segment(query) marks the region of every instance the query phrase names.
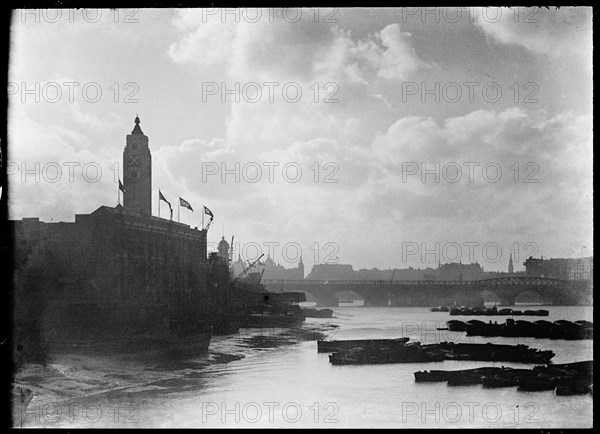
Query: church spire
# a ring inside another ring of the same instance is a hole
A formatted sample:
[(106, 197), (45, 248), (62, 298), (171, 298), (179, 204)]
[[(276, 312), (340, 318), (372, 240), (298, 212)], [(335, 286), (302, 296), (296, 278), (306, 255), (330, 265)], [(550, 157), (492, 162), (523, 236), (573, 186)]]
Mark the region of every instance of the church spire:
[(297, 267), (297, 278), (301, 280), (304, 279), (304, 266), (302, 258), (302, 255), (300, 255), (300, 260)]
[(136, 113), (135, 124), (136, 124), (131, 134), (144, 134), (141, 129), (139, 125), (140, 124), (140, 120)]
[(509, 260), (508, 271), (509, 273), (513, 273), (514, 271), (512, 255), (512, 253), (511, 251)]

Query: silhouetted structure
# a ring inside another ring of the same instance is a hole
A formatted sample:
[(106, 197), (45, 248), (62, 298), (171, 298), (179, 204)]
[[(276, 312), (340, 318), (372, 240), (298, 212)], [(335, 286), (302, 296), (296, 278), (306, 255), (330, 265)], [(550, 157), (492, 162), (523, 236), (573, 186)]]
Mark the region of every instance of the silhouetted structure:
[(442, 281), (455, 280), (459, 281), (468, 280), (477, 280), (489, 277), (490, 272), (485, 272), (479, 263), (464, 264), (460, 263), (453, 263), (439, 264), (437, 268), (430, 268), (420, 269), (411, 267), (403, 269), (395, 269), (379, 270), (378, 268), (354, 270), (351, 264), (315, 264), (309, 274), (306, 278), (310, 280), (323, 280), (327, 279), (338, 280), (389, 280), (393, 278), (394, 281), (403, 280), (437, 280)]
[(15, 318), (16, 342), (33, 339), (37, 342), (64, 342), (77, 339), (114, 338), (121, 335), (133, 336), (158, 329), (179, 333), (201, 328), (217, 316), (231, 298), (230, 288), (226, 287), (228, 265), (209, 262), (207, 256), (207, 231), (151, 215), (151, 158), (148, 142), (140, 127), (140, 120), (136, 117), (134, 130), (127, 137), (123, 157), (124, 179), (124, 206), (101, 206), (90, 214), (76, 214), (74, 222), (42, 222), (36, 217), (11, 222), (15, 243)]
[[(260, 273), (263, 279), (269, 280), (276, 279), (304, 279), (304, 266), (301, 256), (300, 258), (297, 267), (291, 268), (286, 268), (282, 265), (277, 263), (269, 256), (264, 263), (260, 262), (256, 266), (256, 272)], [(234, 275), (239, 274), (249, 264), (242, 260), (240, 255), (238, 258), (233, 264)]]
[(530, 257), (524, 262), (527, 276), (545, 277), (568, 280), (591, 280), (593, 275), (593, 257), (579, 258), (559, 258), (541, 259)]

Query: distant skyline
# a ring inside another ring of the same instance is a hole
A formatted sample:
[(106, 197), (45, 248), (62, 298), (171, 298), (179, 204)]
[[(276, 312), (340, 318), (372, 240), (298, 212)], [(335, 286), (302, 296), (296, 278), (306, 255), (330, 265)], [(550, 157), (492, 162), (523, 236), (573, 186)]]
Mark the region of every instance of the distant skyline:
[[(352, 266), (354, 271), (366, 270), (367, 271), (376, 270), (380, 271), (393, 270), (406, 270), (411, 269), (415, 270), (438, 269), (440, 265), (442, 266), (452, 264), (454, 263), (431, 264), (421, 267), (414, 267), (410, 266), (402, 267), (390, 267), (386, 268), (368, 267), (356, 267), (352, 264), (346, 263), (338, 263), (341, 265), (348, 265)], [(275, 259), (273, 262), (277, 265), (283, 266), (287, 270), (295, 269), (298, 264), (288, 264), (284, 261), (280, 262)], [(526, 271), (526, 269), (521, 262), (521, 267), (514, 265), (513, 273), (522, 273)], [(508, 264), (506, 270), (486, 270), (483, 266), (482, 269), (486, 272), (501, 272), (508, 273)], [(562, 258), (549, 258), (542, 255), (537, 258), (546, 260), (551, 259), (564, 259)], [(305, 276), (311, 273), (312, 266), (309, 268), (305, 268)], [(584, 259), (588, 260), (593, 259), (593, 256), (587, 256), (582, 258), (573, 258), (576, 259)], [(462, 265), (472, 265), (478, 263), (462, 263)], [(244, 260), (244, 264), (247, 264), (252, 261)], [(326, 265), (338, 265), (338, 264), (323, 264)], [(315, 265), (324, 265), (322, 264), (312, 264)], [(234, 262), (238, 260), (235, 258)]]
[(574, 258), (593, 255), (592, 156), (592, 8), (482, 8), (400, 9), (364, 8), (291, 10), (241, 10), (238, 16), (218, 10), (174, 9), (109, 10), (39, 11), (13, 12), (9, 74), (8, 166), (10, 187), (9, 218), (38, 217), (45, 221), (74, 221), (74, 215), (90, 213), (102, 205), (116, 206), (123, 147), (138, 114), (152, 154), (152, 212), (157, 215), (158, 187), (174, 206), (182, 196), (196, 212), (181, 209), (181, 223), (201, 227), (203, 204), (216, 215), (208, 234), (209, 252), (225, 236), (247, 260), (257, 257), (258, 250), (288, 268), (294, 267), (301, 252), (307, 275), (315, 262), (332, 261), (369, 269), (437, 267), (438, 262), (479, 262), (486, 271), (506, 271), (511, 251), (516, 271), (524, 270), (523, 261), (529, 256)]

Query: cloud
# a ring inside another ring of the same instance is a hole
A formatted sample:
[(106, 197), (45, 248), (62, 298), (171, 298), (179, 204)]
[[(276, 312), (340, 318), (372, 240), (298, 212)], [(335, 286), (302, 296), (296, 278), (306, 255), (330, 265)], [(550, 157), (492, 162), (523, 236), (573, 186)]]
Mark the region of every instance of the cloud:
[(421, 67), (428, 67), (429, 65), (420, 60), (410, 42), (410, 33), (400, 31), (400, 27), (397, 23), (385, 27), (378, 35), (382, 44), (386, 49), (378, 53), (381, 57), (379, 70), (378, 74), (382, 77), (399, 79), (404, 78), (407, 74), (415, 72)]
[(556, 58), (575, 54), (586, 58), (590, 56), (592, 45), (592, 8), (583, 7), (537, 8), (521, 8), (494, 8), (500, 11), (501, 16), (498, 20), (495, 13), (486, 14), (480, 9), (474, 14), (476, 18), (475, 24), (496, 41), (505, 44), (520, 45), (533, 52), (549, 55)]
[[(182, 183), (190, 188), (186, 193), (196, 200), (197, 192), (218, 209), (224, 221), (235, 222), (240, 210), (244, 210), (243, 226), (233, 228), (252, 240), (301, 240), (336, 241), (344, 245), (344, 252), (355, 255), (377, 238), (386, 240), (384, 250), (390, 254), (397, 251), (403, 242), (427, 243), (460, 241), (499, 242), (507, 249), (514, 243), (532, 242), (546, 251), (560, 248), (563, 237), (578, 239), (591, 220), (591, 118), (567, 113), (549, 117), (545, 112), (510, 108), (505, 110), (478, 110), (439, 122), (427, 117), (404, 117), (391, 124), (388, 129), (377, 134), (367, 146), (352, 146), (338, 136), (295, 141), (253, 155), (245, 150), (229, 146), (226, 138), (207, 143), (199, 141), (187, 142), (171, 149), (161, 148), (156, 155), (163, 165), (162, 170), (173, 178), (173, 189)], [(233, 170), (236, 162), (240, 164), (240, 181), (236, 182), (233, 174), (227, 175), (224, 183), (220, 172), (200, 185), (198, 167), (209, 160)], [(283, 167), (288, 161), (300, 166), (304, 172), (299, 182), (289, 182), (283, 175)], [(253, 171), (243, 172), (247, 163), (262, 166), (262, 176), (256, 184), (245, 179), (256, 177)], [(279, 162), (274, 171), (274, 182), (269, 182), (265, 162)], [(417, 174), (406, 176), (406, 163), (415, 163), (418, 170)], [(324, 176), (330, 174), (337, 182), (325, 183)], [(319, 162), (319, 178), (315, 180), (315, 162)], [(335, 162), (335, 169), (323, 167), (325, 162)], [(448, 181), (457, 177), (456, 166), (462, 171), (457, 182)], [(562, 233), (558, 240), (552, 233)], [(423, 169), (430, 173), (423, 177)]]
[[(114, 164), (119, 160), (115, 148), (100, 146), (98, 141), (94, 143), (89, 135), (89, 129), (87, 125), (44, 122), (37, 119), (38, 114), (34, 109), (32, 117), (23, 106), (13, 104), (8, 124), (8, 140), (10, 144), (8, 173), (10, 200), (9, 215), (11, 219), (21, 216), (39, 216), (43, 220), (60, 220), (73, 221), (75, 213), (90, 212), (94, 210), (101, 204), (113, 204), (115, 197), (111, 193), (116, 185), (115, 171), (120, 166)], [(72, 109), (68, 106), (57, 109), (58, 117), (65, 117), (67, 113), (72, 113)], [(90, 119), (86, 114), (82, 112), (83, 119)], [(101, 124), (108, 122), (99, 118)]]
[(366, 84), (373, 78), (402, 79), (422, 68), (430, 68), (429, 64), (420, 59), (412, 46), (410, 33), (401, 31), (399, 24), (391, 24), (361, 40), (354, 40), (349, 32), (338, 27), (309, 19), (291, 23), (278, 16), (273, 16), (273, 23), (266, 19), (255, 23), (242, 20), (238, 23), (224, 22), (220, 19), (203, 17), (199, 12), (184, 10), (177, 13), (174, 23), (178, 30), (187, 33), (169, 47), (168, 53), (172, 60), (179, 64), (194, 64), (203, 68), (221, 64), (226, 66), (229, 77), (238, 79), (272, 81), (294, 78), (306, 82), (318, 79), (326, 79)]
[[(219, 65), (225, 62), (231, 54), (230, 50), (235, 36), (235, 27), (223, 25), (219, 23), (206, 23), (196, 27), (193, 32), (189, 33), (184, 36), (176, 43), (171, 44), (169, 48), (168, 53), (171, 59), (178, 64), (195, 63), (201, 66), (210, 66)], [(178, 14), (181, 20), (191, 12)], [(187, 28), (185, 27), (179, 26), (179, 28)]]

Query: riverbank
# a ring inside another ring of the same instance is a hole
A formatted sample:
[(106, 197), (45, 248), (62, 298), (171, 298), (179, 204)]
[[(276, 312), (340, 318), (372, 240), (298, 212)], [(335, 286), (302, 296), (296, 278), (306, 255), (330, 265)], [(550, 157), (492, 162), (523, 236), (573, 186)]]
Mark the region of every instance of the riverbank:
[[(335, 329), (334, 325), (307, 324), (298, 328), (241, 329), (239, 333), (221, 338), (215, 338), (207, 354), (184, 360), (150, 359), (143, 354), (55, 354), (50, 356), (47, 365), (23, 363), (15, 374), (13, 385), (16, 391), (32, 391), (28, 405), (21, 405), (18, 395), (13, 399), (13, 427), (64, 426), (62, 422), (74, 420), (72, 427), (79, 426), (75, 422), (78, 416), (93, 419), (99, 411), (95, 408), (85, 408), (86, 403), (110, 400), (109, 396), (137, 393), (160, 389), (165, 382), (185, 381), (207, 367), (227, 364), (245, 357), (243, 353), (245, 348), (258, 351), (296, 344), (300, 342), (323, 339), (328, 331)], [(219, 341), (236, 341), (236, 348), (221, 348)], [(118, 406), (131, 405), (133, 409), (138, 404), (125, 402), (121, 399)], [(103, 407), (104, 417), (115, 410)], [(106, 426), (104, 421), (99, 420), (97, 426)], [(88, 413), (81, 413), (83, 408)]]

